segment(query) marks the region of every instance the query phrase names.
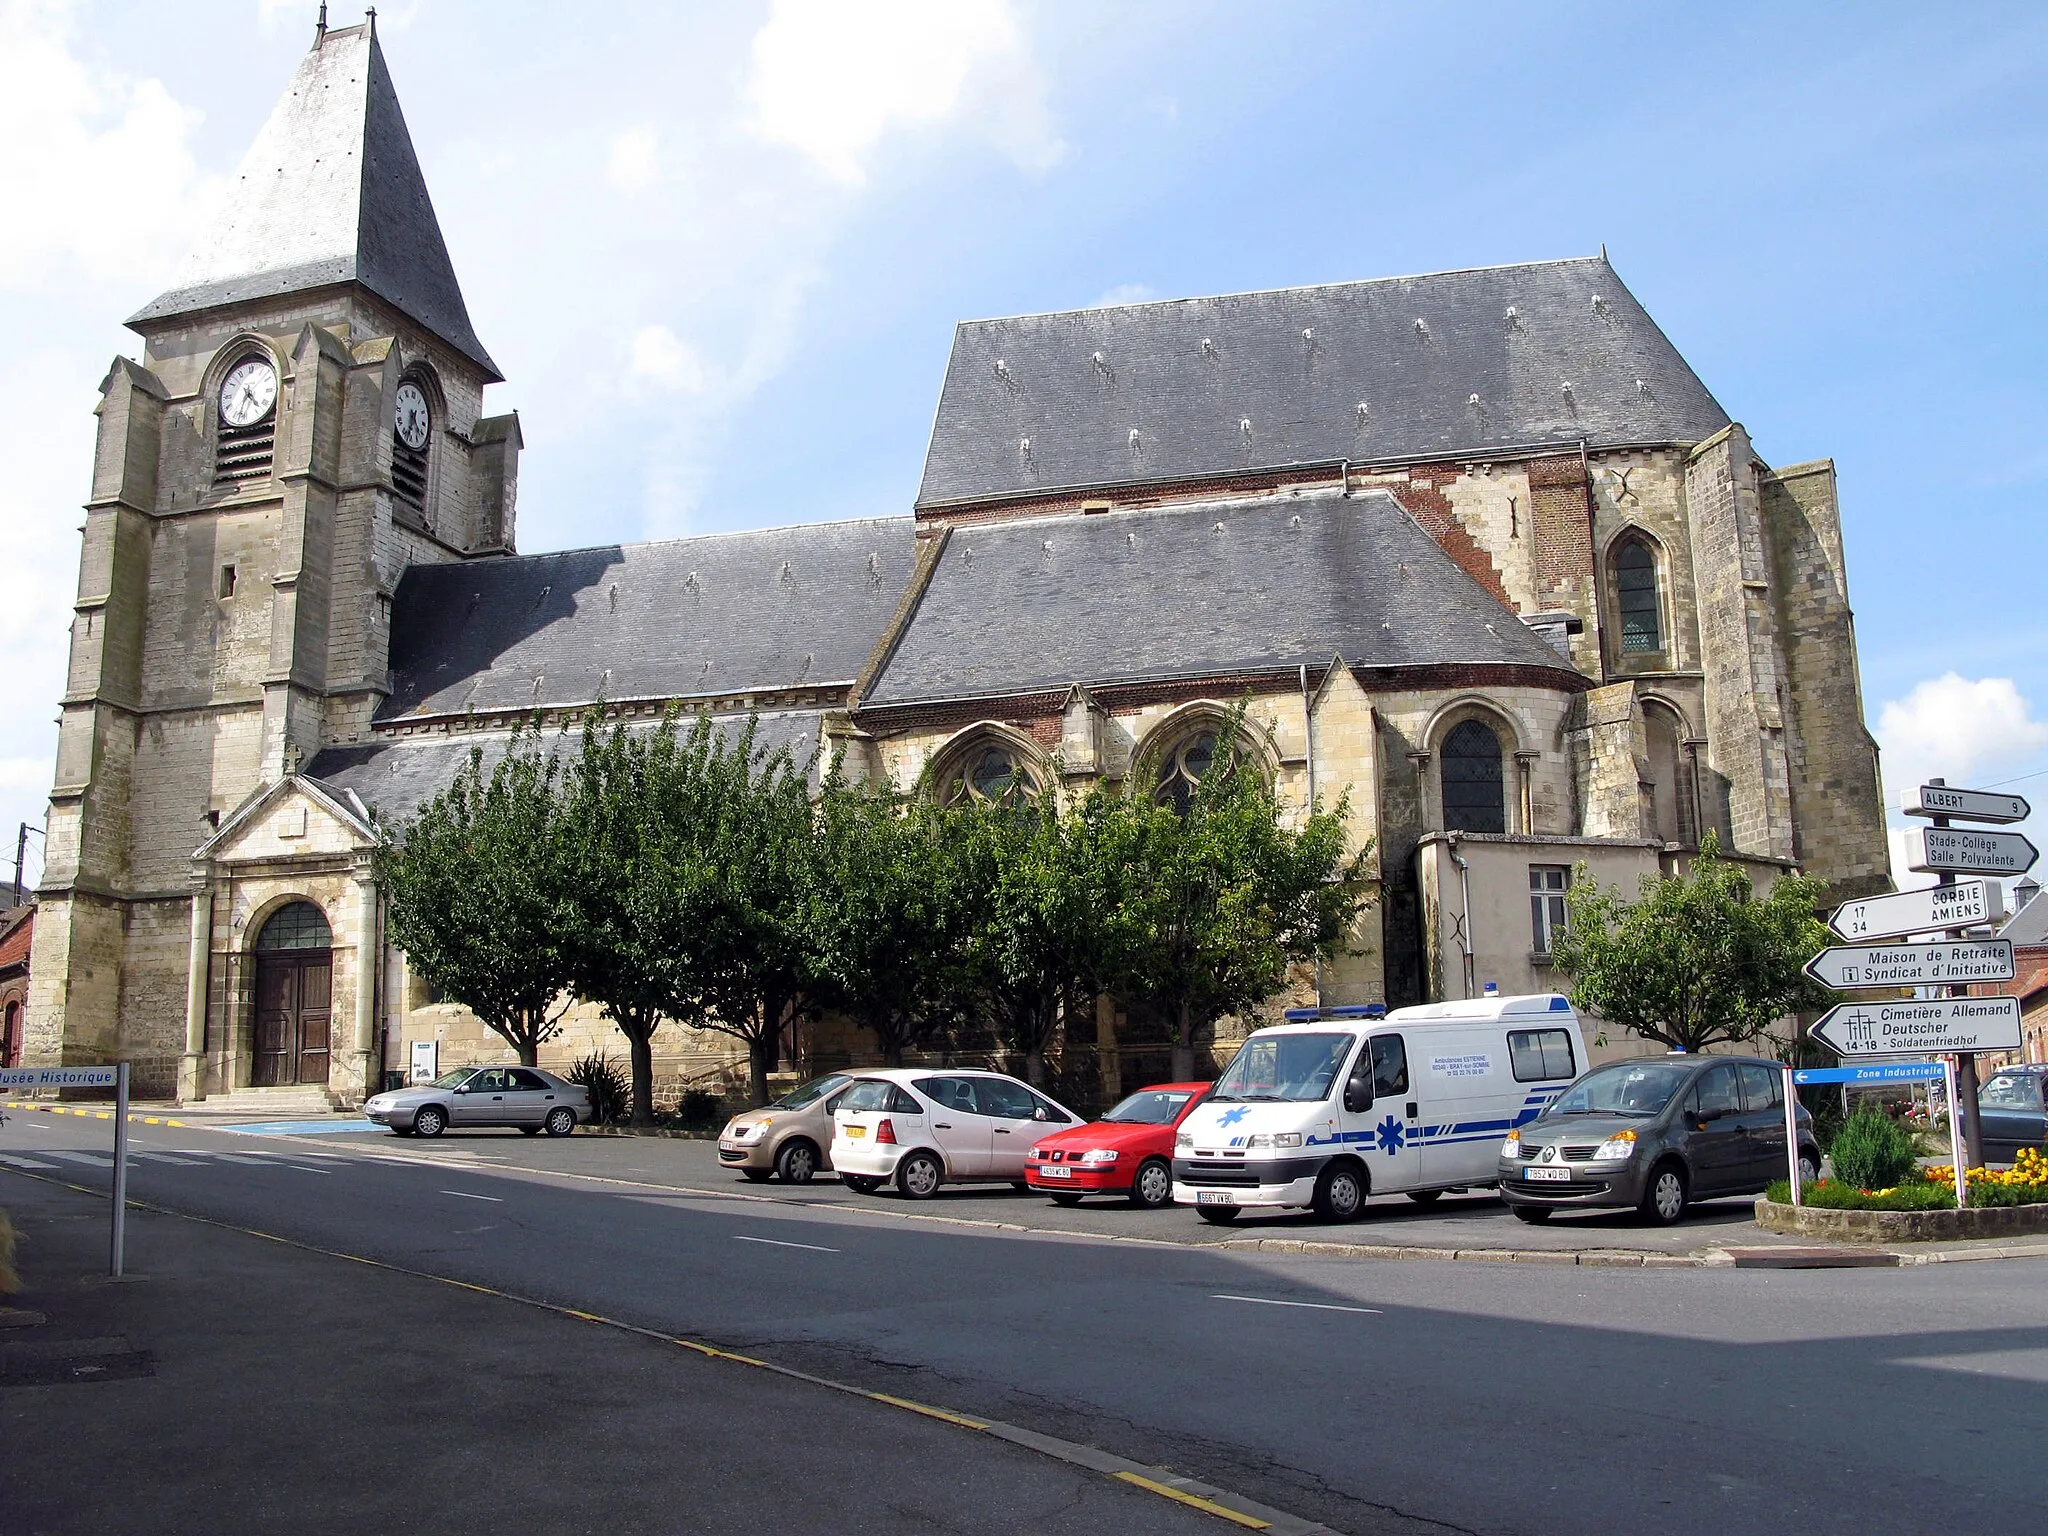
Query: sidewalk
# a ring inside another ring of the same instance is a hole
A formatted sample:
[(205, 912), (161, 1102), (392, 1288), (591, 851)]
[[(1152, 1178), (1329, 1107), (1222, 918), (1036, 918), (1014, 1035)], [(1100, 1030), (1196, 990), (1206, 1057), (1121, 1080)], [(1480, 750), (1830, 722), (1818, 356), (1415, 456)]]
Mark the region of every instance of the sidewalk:
[(23, 1292), (8, 1299), (0, 1339), (0, 1526), (10, 1536), (190, 1531), (346, 1533), (385, 1528), (453, 1535), (514, 1527), (552, 1533), (678, 1530), (836, 1536), (874, 1529), (955, 1529), (968, 1477), (980, 1531), (1088, 1535), (1106, 1528), (1174, 1536), (1219, 1528), (1212, 1517), (984, 1435), (548, 1311), (196, 1222), (131, 1209), (128, 1281), (105, 1279), (106, 1201), (26, 1179), (0, 1176), (0, 1196), (22, 1233)]

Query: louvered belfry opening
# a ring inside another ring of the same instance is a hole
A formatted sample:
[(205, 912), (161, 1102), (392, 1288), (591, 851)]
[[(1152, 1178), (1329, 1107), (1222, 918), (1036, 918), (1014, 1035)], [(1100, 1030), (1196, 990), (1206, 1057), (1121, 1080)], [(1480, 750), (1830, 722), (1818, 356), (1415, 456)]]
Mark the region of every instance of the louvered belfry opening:
[(263, 419), (244, 427), (233, 427), (223, 422), (218, 428), (216, 460), (216, 487), (233, 487), (266, 477), (272, 472), (275, 443), (277, 414), (274, 406)]
[(415, 449), (407, 445), (401, 437), (393, 436), (392, 482), (396, 495), (416, 510), (424, 511), (428, 473), (428, 453), (426, 448)]

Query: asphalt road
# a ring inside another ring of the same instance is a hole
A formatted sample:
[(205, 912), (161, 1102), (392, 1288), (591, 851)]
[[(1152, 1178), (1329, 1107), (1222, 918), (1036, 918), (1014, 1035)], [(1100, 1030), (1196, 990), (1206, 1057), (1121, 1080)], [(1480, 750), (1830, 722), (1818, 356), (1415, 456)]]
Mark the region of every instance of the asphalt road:
[[(139, 1127), (132, 1193), (165, 1206), (717, 1343), (861, 1385), (1005, 1420), (1202, 1478), (1345, 1531), (1602, 1532), (1921, 1532), (1932, 1526), (2031, 1530), (2042, 1523), (2038, 1447), (2048, 1426), (2048, 1274), (2035, 1260), (1812, 1273), (1333, 1260), (957, 1224), (1037, 1211), (1041, 1203), (1006, 1193), (968, 1196), (902, 1220), (900, 1205), (744, 1200), (756, 1187), (680, 1188), (659, 1142), (461, 1137), (429, 1149), (383, 1140), (303, 1142)], [(82, 1183), (103, 1182), (104, 1122), (11, 1116), (0, 1153), (42, 1160)], [(1192, 1215), (1109, 1210), (1088, 1217), (1130, 1231)], [(867, 1476), (865, 1447), (840, 1447), (850, 1479)], [(573, 1161), (577, 1180), (515, 1165)]]

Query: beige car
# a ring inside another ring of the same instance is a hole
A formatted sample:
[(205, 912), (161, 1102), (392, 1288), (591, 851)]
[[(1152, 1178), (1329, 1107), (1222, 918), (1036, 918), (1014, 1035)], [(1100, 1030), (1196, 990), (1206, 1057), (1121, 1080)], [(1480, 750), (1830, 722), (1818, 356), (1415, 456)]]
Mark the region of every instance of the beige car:
[(721, 1165), (740, 1172), (749, 1180), (761, 1183), (774, 1174), (789, 1184), (808, 1183), (819, 1170), (830, 1170), (829, 1148), (833, 1138), (833, 1109), (856, 1078), (847, 1074), (828, 1074), (801, 1086), (773, 1104), (736, 1115), (719, 1134), (718, 1154)]

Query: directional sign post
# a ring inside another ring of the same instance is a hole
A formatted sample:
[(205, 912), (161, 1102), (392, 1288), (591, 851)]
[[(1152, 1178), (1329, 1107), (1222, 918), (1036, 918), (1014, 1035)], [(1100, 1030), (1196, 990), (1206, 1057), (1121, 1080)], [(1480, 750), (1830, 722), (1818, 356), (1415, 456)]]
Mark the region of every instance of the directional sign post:
[(130, 1098), (130, 1069), (127, 1062), (112, 1066), (0, 1069), (0, 1089), (33, 1089), (95, 1087), (112, 1087), (116, 1090), (110, 1245), (110, 1273), (115, 1280), (123, 1277), (128, 1151), (128, 1114)]
[(1838, 908), (1828, 920), (1833, 932), (1852, 943), (1992, 924), (2004, 917), (2002, 887), (1980, 879), (1851, 901)]
[(1966, 996), (1893, 1001), (1853, 1002), (1832, 1008), (1809, 1028), (1810, 1037), (1846, 1059), (2020, 1049), (2020, 1000), (2011, 996), (1975, 997)]
[(1958, 1210), (1966, 1206), (1966, 1177), (1958, 1122), (1954, 1112), (1954, 1072), (1948, 1062), (1917, 1061), (1849, 1066), (1829, 1069), (1797, 1069), (1786, 1066), (1784, 1091), (1791, 1199), (1793, 1206), (1803, 1205), (1796, 1119), (1797, 1086), (1830, 1084), (1863, 1085), (1942, 1079), (1946, 1084), (1951, 1108), (1951, 1146)]
[(2016, 969), (2012, 943), (2008, 938), (1923, 944), (1886, 944), (1830, 947), (1813, 958), (1804, 968), (1807, 975), (1833, 990), (2000, 982), (2015, 979)]
[(1951, 818), (1981, 823), (2008, 824), (2023, 821), (2032, 813), (2029, 803), (2020, 796), (1998, 792), (1948, 788), (1945, 784), (1925, 784), (1905, 792), (1902, 798), (1902, 811), (1909, 816)]
[(2040, 853), (2023, 833), (1934, 826), (1907, 831), (1908, 867), (1914, 871), (1959, 873), (1996, 876), (2024, 874), (2035, 863)]

